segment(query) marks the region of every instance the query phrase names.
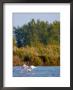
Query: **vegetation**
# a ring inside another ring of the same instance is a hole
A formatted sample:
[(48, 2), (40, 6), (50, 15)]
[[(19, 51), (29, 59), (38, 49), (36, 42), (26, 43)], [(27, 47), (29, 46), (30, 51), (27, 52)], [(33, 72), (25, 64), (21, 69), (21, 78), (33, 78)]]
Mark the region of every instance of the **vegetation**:
[(37, 20), (37, 22), (33, 19), (29, 22), (27, 23), (29, 24), (25, 24), (21, 27), (16, 27), (18, 28), (14, 27), (13, 30), (14, 37), (13, 40), (13, 65), (24, 65), (22, 64), (26, 63), (30, 65), (45, 65), (56, 66), (60, 65), (60, 22), (58, 21), (54, 21), (54, 22), (50, 24), (47, 22)]

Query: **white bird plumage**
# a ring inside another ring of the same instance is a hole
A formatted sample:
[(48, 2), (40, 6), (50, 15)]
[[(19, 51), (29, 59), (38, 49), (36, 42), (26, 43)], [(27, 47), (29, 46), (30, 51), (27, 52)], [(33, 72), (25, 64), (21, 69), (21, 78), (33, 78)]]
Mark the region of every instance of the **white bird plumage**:
[(32, 65), (30, 66), (28, 66), (24, 64), (23, 66), (25, 70), (26, 69), (28, 71), (30, 71), (35, 68), (36, 68), (36, 67)]

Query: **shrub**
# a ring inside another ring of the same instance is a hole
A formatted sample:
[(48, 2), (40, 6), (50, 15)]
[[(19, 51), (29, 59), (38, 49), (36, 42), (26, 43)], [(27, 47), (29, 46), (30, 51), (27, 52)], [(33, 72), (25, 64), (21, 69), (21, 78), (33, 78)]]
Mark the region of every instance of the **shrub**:
[(42, 62), (40, 58), (38, 57), (34, 57), (33, 61), (32, 59), (34, 65), (37, 66), (38, 65), (42, 65)]
[[(46, 46), (41, 45), (43, 46), (36, 47), (32, 47), (28, 46), (21, 48), (14, 47), (13, 51), (13, 55), (16, 56), (18, 56), (21, 62), (25, 61), (24, 62), (26, 61), (27, 63), (27, 61), (34, 65), (60, 65), (60, 47), (57, 45), (50, 44)], [(44, 58), (41, 58), (42, 57)], [(16, 61), (15, 62), (16, 64)]]
[(13, 66), (16, 66), (23, 65), (23, 63), (19, 57), (17, 56), (13, 56)]

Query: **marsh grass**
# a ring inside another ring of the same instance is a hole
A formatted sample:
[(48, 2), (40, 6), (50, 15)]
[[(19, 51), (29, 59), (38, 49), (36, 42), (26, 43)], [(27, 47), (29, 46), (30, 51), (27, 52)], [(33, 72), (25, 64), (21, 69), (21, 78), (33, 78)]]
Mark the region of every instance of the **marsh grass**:
[(13, 51), (13, 62), (14, 60), (13, 65), (21, 65), (26, 62), (29, 62), (30, 64), (37, 65), (55, 65), (53, 66), (57, 65), (56, 66), (60, 65), (60, 50), (59, 52), (60, 48), (58, 45), (49, 45), (45, 46), (33, 47), (26, 46), (26, 47), (19, 48), (15, 47)]

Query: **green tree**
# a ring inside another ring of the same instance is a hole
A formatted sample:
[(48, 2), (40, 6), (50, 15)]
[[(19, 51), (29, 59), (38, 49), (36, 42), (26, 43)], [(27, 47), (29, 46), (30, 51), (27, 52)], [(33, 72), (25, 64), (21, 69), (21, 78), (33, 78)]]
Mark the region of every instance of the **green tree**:
[(38, 43), (43, 43), (41, 44), (47, 45), (48, 43), (52, 43), (59, 44), (60, 42), (60, 22), (56, 21), (54, 21), (54, 22), (50, 24), (47, 22), (37, 20), (36, 23), (34, 19), (31, 20), (31, 21), (26, 24), (25, 24), (21, 27), (14, 28), (14, 34), (16, 39), (17, 45), (18, 47), (27, 46), (27, 45), (32, 46), (37, 46)]

